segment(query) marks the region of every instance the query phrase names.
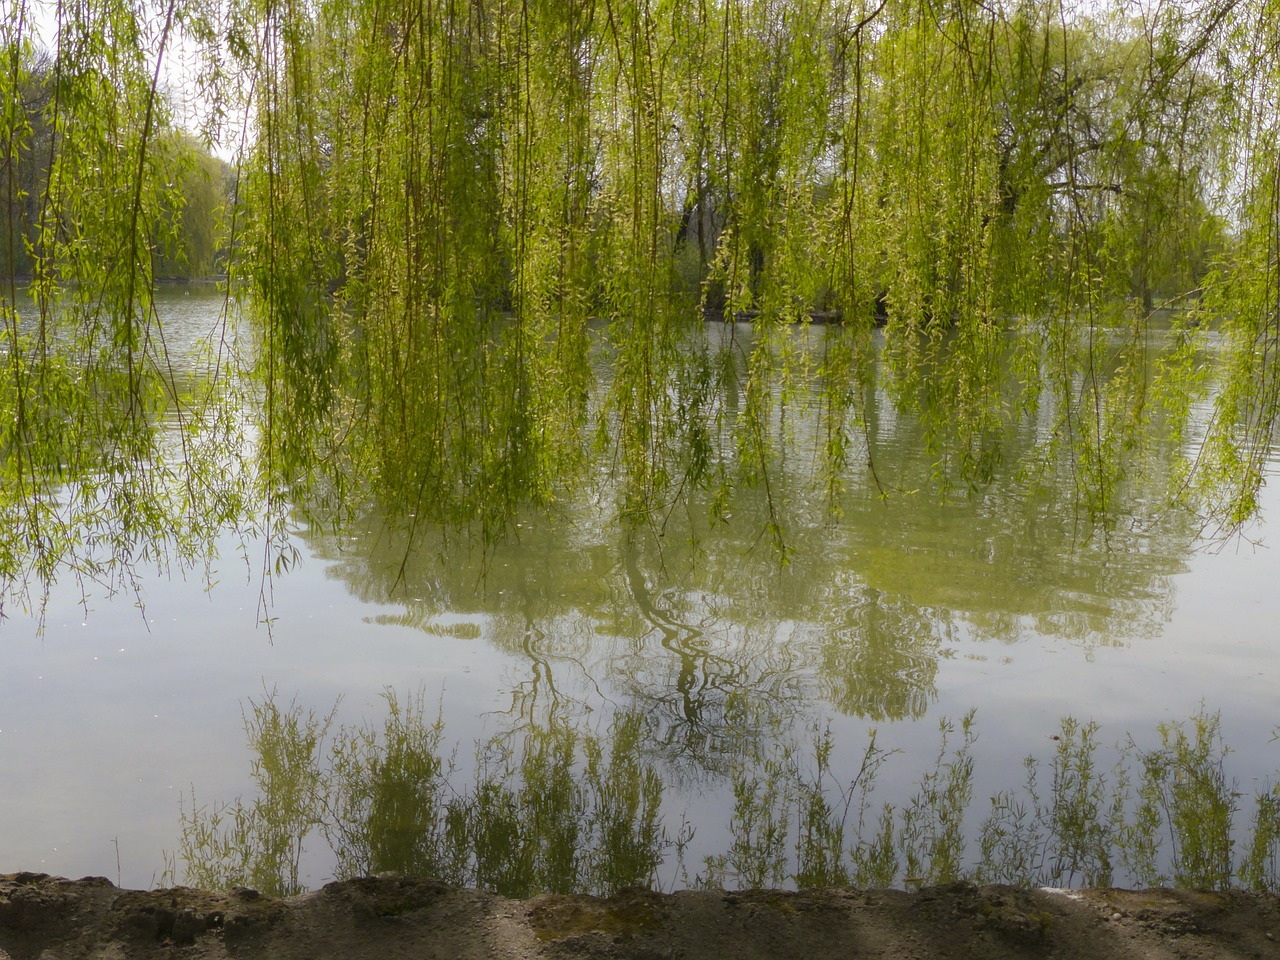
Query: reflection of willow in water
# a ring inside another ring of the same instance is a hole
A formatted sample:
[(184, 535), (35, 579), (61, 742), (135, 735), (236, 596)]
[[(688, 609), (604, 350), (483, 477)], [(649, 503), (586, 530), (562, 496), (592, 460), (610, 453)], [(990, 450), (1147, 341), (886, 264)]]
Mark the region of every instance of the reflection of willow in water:
[[(851, 597), (844, 611), (845, 624), (820, 636), (822, 692), (829, 702), (843, 712), (879, 721), (923, 716), (933, 695), (939, 653), (947, 628), (944, 614), (933, 614), (903, 600), (900, 596), (869, 588)], [(881, 685), (876, 680), (889, 675), (898, 681), (890, 685)]]
[(661, 563), (630, 537), (621, 546), (620, 597), (637, 619), (636, 641), (616, 645), (607, 665), (608, 674), (627, 702), (645, 713), (653, 730), (654, 743), (676, 768), (687, 771), (720, 769), (734, 757), (754, 753), (784, 729), (805, 703), (805, 690), (800, 681), (798, 652), (778, 640), (769, 623), (736, 625), (720, 608), (719, 598), (661, 586), (661, 578), (648, 572)]
[[(396, 622), (418, 627), (434, 639), (473, 631), (517, 662), (511, 712), (520, 722), (603, 704), (644, 712), (671, 763), (722, 767), (728, 757), (756, 752), (779, 732), (821, 711), (822, 700), (839, 711), (876, 720), (919, 718), (934, 698), (939, 656), (966, 640), (1012, 643), (1043, 636), (1085, 648), (1157, 635), (1172, 609), (1173, 577), (1184, 569), (1192, 531), (1174, 514), (1156, 526), (1082, 526), (1070, 504), (1076, 495), (1071, 477), (1045, 467), (1044, 439), (1054, 424), (1053, 411), (1010, 427), (991, 442), (999, 462), (1042, 465), (1024, 476), (996, 475), (970, 489), (930, 494), (937, 457), (918, 420), (892, 406), (884, 390), (871, 383), (866, 391), (867, 444), (860, 453), (877, 468), (839, 493), (839, 522), (813, 491), (815, 462), (797, 454), (819, 442), (824, 399), (816, 381), (794, 384), (773, 428), (788, 454), (773, 461), (770, 486), (738, 489), (730, 511), (715, 488), (691, 486), (650, 526), (619, 523), (611, 505), (618, 491), (608, 483), (561, 500), (554, 515), (528, 514), (496, 545), (427, 524), (405, 532), (394, 515), (372, 513), (343, 532), (307, 534), (316, 553), (336, 561), (334, 572), (363, 600), (404, 607)], [(1156, 430), (1143, 448), (1150, 463), (1124, 487), (1135, 504), (1166, 483), (1179, 443)], [(793, 354), (825, 350), (845, 334), (802, 330), (789, 335)], [(761, 532), (776, 518), (786, 532), (786, 565)], [(726, 409), (744, 403), (741, 369), (719, 401)], [(716, 441), (707, 450), (726, 463), (733, 458), (732, 445)], [(740, 350), (728, 342), (724, 364), (742, 364)]]
[[(282, 710), (270, 696), (246, 717), (258, 797), (183, 811), (180, 851), (188, 883), (214, 888), (245, 884), (271, 894), (298, 893), (305, 847), (323, 838), (339, 879), (386, 871), (439, 878), (523, 898), (539, 892), (614, 892), (626, 886), (877, 886), (934, 884), (962, 879), (1028, 885), (1170, 884), (1200, 888), (1280, 889), (1280, 789), (1265, 787), (1254, 795), (1249, 828), (1240, 825), (1241, 796), (1224, 763), (1228, 751), (1215, 715), (1200, 713), (1183, 724), (1160, 724), (1158, 745), (1143, 749), (1130, 739), (1109, 776), (1100, 769), (1099, 727), (1064, 718), (1052, 758), (1027, 758), (1024, 785), (995, 793), (976, 833), (968, 816), (973, 795), (975, 727), (972, 713), (958, 726), (943, 720), (934, 767), (921, 772), (914, 792), (900, 805), (870, 801), (878, 775), (893, 756), (872, 734), (854, 769), (837, 769), (830, 732), (817, 731), (809, 743), (781, 742), (765, 755), (733, 765), (731, 813), (727, 824), (688, 824), (670, 833), (664, 782), (646, 755), (650, 719), (636, 713), (616, 715), (606, 736), (581, 730), (562, 719), (478, 746), (474, 783), (461, 788), (442, 750), (443, 723), (427, 721), (422, 695), (401, 700), (390, 692), (385, 722), (332, 730), (332, 721), (293, 704)], [(684, 862), (689, 840), (704, 825), (725, 838), (725, 846), (696, 865)]]

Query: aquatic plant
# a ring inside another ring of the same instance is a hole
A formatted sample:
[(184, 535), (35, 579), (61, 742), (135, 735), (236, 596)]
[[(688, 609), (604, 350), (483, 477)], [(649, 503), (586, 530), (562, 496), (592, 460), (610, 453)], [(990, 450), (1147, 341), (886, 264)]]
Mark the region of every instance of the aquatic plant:
[[(1240, 795), (1226, 778), (1219, 718), (1206, 712), (1159, 728), (1160, 746), (1145, 750), (1131, 740), (1122, 746), (1110, 774), (1097, 771), (1098, 725), (1064, 717), (1049, 761), (1026, 758), (1024, 787), (997, 792), (971, 843), (976, 717), (940, 721), (940, 751), (905, 802), (873, 804), (872, 795), (894, 753), (879, 746), (873, 731), (856, 769), (845, 780), (832, 764), (830, 732), (814, 731), (809, 751), (789, 743), (731, 773), (727, 848), (692, 866), (684, 858), (697, 824), (682, 823), (673, 835), (662, 822), (665, 789), (658, 767), (646, 757), (644, 717), (619, 715), (604, 737), (572, 727), (562, 717), (516, 738), (500, 737), (478, 746), (474, 782), (463, 791), (440, 754), (441, 725), (426, 723), (421, 694), (403, 699), (388, 691), (389, 713), (383, 729), (340, 727), (324, 751), (320, 743), (332, 723), (293, 704), (282, 712), (268, 696), (248, 720), (259, 797), (183, 811), (179, 853), (189, 882), (215, 887), (251, 883), (272, 892), (297, 890), (301, 848), (316, 837), (328, 841), (340, 878), (388, 870), (480, 886), (517, 898), (544, 892), (615, 892), (626, 887), (689, 884), (705, 887), (923, 886), (963, 879), (1024, 885), (1168, 884), (1205, 889), (1277, 890), (1280, 846), (1275, 790), (1261, 790), (1247, 840), (1235, 820)], [(1052, 776), (1047, 796), (1037, 777), (1046, 764)]]
[(333, 722), (333, 711), (323, 717), (293, 702), (281, 709), (272, 690), (259, 702), (253, 702), (243, 721), (252, 755), (251, 770), (258, 794), (247, 802), (240, 798), (207, 806), (197, 805), (193, 787), (190, 812), (184, 806), (178, 851), (189, 883), (212, 889), (246, 886), (277, 897), (301, 892), (300, 864), (307, 836), (323, 822), (325, 787), (320, 765), (324, 741)]
[(427, 721), (422, 693), (402, 697), (387, 691), (388, 714), (382, 725), (340, 726), (331, 733), (333, 713), (321, 718), (293, 703), (281, 710), (272, 692), (260, 702), (251, 702), (251, 718), (246, 719), (258, 797), (183, 809), (179, 853), (189, 881), (212, 889), (245, 884), (276, 895), (298, 891), (299, 860), (306, 843), (323, 840), (332, 852), (338, 877), (361, 876), (385, 871), (442, 878), (460, 884), (479, 885), (511, 897), (582, 890), (612, 893), (625, 887), (655, 884), (664, 852), (673, 846), (660, 820), (661, 781), (641, 753), (642, 722), (635, 716), (618, 717), (605, 740), (556, 721), (515, 741), (503, 737), (478, 746), (475, 781), (470, 791), (459, 791), (451, 776), (454, 764), (441, 755), (442, 723)]

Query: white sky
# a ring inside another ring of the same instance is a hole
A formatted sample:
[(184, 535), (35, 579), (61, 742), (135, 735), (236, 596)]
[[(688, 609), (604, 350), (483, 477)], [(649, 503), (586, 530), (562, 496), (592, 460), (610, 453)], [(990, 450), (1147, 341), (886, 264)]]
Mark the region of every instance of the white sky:
[[(168, 38), (160, 71), (159, 86), (168, 98), (179, 126), (200, 137), (209, 127), (212, 104), (199, 94), (197, 80), (200, 69), (197, 46), (187, 38), (175, 22)], [(16, 31), (19, 17), (23, 18), (22, 34), (40, 47), (51, 50), (56, 44), (60, 0), (0, 0), (0, 37), (10, 40)], [(166, 5), (162, 0), (143, 0), (144, 19), (139, 23), (149, 41), (148, 73), (154, 76), (156, 56), (163, 30)], [(229, 115), (217, 140), (212, 146), (216, 155), (228, 159), (238, 151), (241, 137), (243, 110), (239, 105), (223, 104)]]

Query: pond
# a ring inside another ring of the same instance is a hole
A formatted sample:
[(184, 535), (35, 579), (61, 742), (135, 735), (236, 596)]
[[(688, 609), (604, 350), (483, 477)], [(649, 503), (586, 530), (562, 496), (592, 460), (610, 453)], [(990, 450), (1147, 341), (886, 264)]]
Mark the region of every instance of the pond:
[[(617, 521), (604, 485), (522, 518), (496, 545), (457, 531), (416, 530), (371, 511), (335, 529), (296, 523), (289, 533), (298, 558), (288, 571), (265, 576), (262, 543), (227, 533), (208, 579), (138, 571), (136, 589), (112, 592), (70, 581), (55, 584), (42, 611), (6, 610), (0, 640), (0, 869), (104, 876), (131, 887), (212, 875), (184, 859), (216, 811), (250, 810), (264, 767), (245, 735), (272, 717), (331, 717), (316, 761), (326, 771), (337, 761), (326, 745), (360, 743), (357, 731), (381, 731), (391, 708), (435, 724), (441, 797), (471, 803), (497, 780), (512, 788), (531, 771), (526, 737), (572, 730), (561, 772), (579, 784), (571, 810), (658, 778), (651, 802), (664, 832), (652, 883), (796, 883), (796, 867), (765, 862), (795, 853), (807, 784), (821, 782), (831, 809), (864, 810), (868, 843), (887, 802), (898, 814), (896, 883), (920, 880), (905, 849), (958, 823), (964, 868), (976, 865), (993, 798), (1024, 787), (1026, 756), (1040, 760), (1041, 802), (1051, 803), (1054, 752), (1079, 742), (1062, 718), (1095, 723), (1101, 810), (1119, 785), (1113, 763), (1127, 764), (1132, 824), (1144, 763), (1161, 745), (1160, 724), (1207, 725), (1221, 751), (1200, 764), (1240, 795), (1231, 828), (1237, 854), (1247, 848), (1255, 793), (1267, 794), (1278, 775), (1275, 626), (1280, 620), (1280, 565), (1264, 524), (1280, 507), (1269, 485), (1260, 520), (1228, 543), (1206, 543), (1194, 518), (1174, 512), (1100, 532), (1086, 528), (1055, 483), (1033, 494), (1014, 470), (973, 492), (936, 493), (918, 424), (894, 411), (881, 386), (866, 421), (877, 474), (853, 470), (835, 522), (809, 487), (816, 468), (804, 457), (783, 458), (774, 483), (793, 489), (785, 565), (762, 532), (769, 516), (761, 490), (743, 492), (725, 523), (707, 523), (708, 505), (690, 490), (654, 524), (636, 529)], [(211, 329), (223, 302), (214, 290), (174, 288), (160, 297), (173, 331)], [(312, 826), (297, 857), (296, 884), (316, 888), (346, 868), (330, 832)], [(953, 783), (971, 761), (964, 805), (934, 798), (927, 829), (905, 816), (927, 787)], [(791, 332), (797, 349), (817, 349), (840, 330), (812, 327)], [(799, 439), (816, 428), (803, 390), (788, 414)], [(750, 340), (750, 327), (713, 324), (705, 332), (715, 343)], [(1004, 454), (1010, 463), (1043, 439), (1032, 424)], [(589, 762), (593, 750), (612, 760), (613, 781)], [(333, 819), (339, 807), (332, 792), (313, 813)], [(231, 855), (204, 834), (209, 862)], [(875, 777), (849, 787), (869, 756)], [(941, 723), (953, 728), (940, 761)], [(610, 748), (622, 730), (627, 754)], [(475, 865), (461, 879), (484, 881)]]

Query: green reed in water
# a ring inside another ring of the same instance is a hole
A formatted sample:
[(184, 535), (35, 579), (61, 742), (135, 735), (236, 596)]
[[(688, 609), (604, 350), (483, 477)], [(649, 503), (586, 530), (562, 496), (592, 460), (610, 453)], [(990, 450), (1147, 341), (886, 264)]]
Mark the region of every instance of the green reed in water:
[(658, 817), (663, 785), (655, 769), (639, 755), (643, 723), (635, 716), (618, 717), (605, 738), (577, 730), (562, 721), (528, 733), (518, 744), (499, 738), (479, 747), (473, 788), (459, 793), (449, 782), (456, 765), (441, 752), (442, 721), (428, 721), (422, 694), (402, 698), (387, 692), (388, 714), (382, 726), (341, 727), (330, 736), (333, 714), (321, 718), (292, 703), (282, 711), (270, 693), (246, 719), (259, 797), (183, 810), (179, 851), (188, 883), (206, 887), (251, 886), (275, 896), (300, 892), (299, 869), (304, 842), (319, 835), (333, 852), (338, 877), (386, 872), (437, 876), (454, 883), (481, 886), (512, 897), (526, 897), (539, 892), (614, 891), (628, 886), (653, 884), (665, 852), (673, 847)]
[(604, 734), (577, 729), (561, 717), (520, 737), (498, 737), (477, 746), (475, 779), (466, 789), (454, 786), (455, 759), (442, 753), (443, 723), (428, 720), (424, 697), (388, 694), (384, 724), (333, 728), (334, 713), (321, 716), (292, 703), (282, 710), (270, 694), (246, 716), (257, 798), (183, 810), (179, 851), (188, 883), (208, 887), (247, 885), (274, 895), (297, 893), (304, 844), (317, 838), (328, 844), (340, 878), (388, 871), (431, 876), (520, 898), (547, 891), (611, 893), (629, 886), (657, 886), (668, 881), (703, 887), (921, 886), (963, 879), (1024, 885), (1106, 886), (1116, 882), (1221, 889), (1237, 885), (1260, 891), (1280, 889), (1280, 789), (1258, 791), (1246, 839), (1237, 845), (1236, 823), (1243, 796), (1227, 776), (1219, 716), (1202, 711), (1183, 724), (1160, 724), (1158, 746), (1146, 750), (1129, 737), (1109, 772), (1099, 765), (1098, 724), (1064, 717), (1050, 759), (1026, 758), (1024, 785), (995, 793), (971, 843), (976, 727), (973, 711), (958, 724), (942, 719), (938, 754), (904, 804), (872, 803), (873, 790), (893, 752), (881, 746), (873, 730), (853, 776), (844, 780), (833, 764), (831, 732), (815, 729), (809, 751), (784, 743), (733, 771), (729, 848), (706, 858), (692, 876), (685, 860), (693, 829), (684, 822), (673, 836), (661, 819), (664, 785), (654, 762), (646, 757), (647, 723), (641, 714), (620, 714)]
[(261, 703), (252, 703), (252, 714), (243, 718), (248, 741), (255, 754), (251, 770), (259, 795), (248, 805), (240, 799), (207, 807), (195, 806), (194, 791), (190, 815), (183, 807), (179, 855), (185, 864), (186, 882), (192, 885), (211, 888), (246, 886), (274, 895), (291, 895), (304, 890), (299, 878), (304, 838), (323, 821), (329, 779), (317, 763), (323, 741), (332, 725), (333, 713), (322, 717), (292, 702), (282, 711), (271, 692)]

